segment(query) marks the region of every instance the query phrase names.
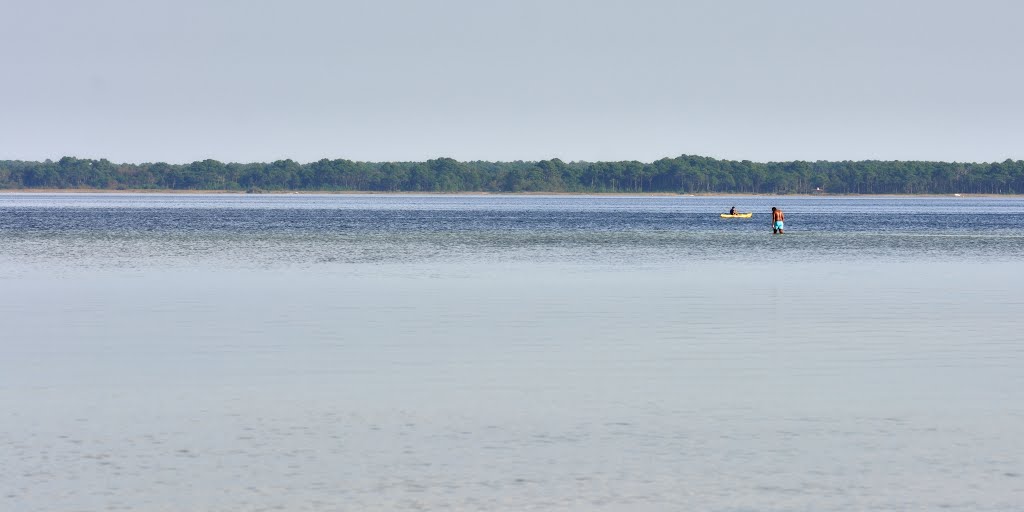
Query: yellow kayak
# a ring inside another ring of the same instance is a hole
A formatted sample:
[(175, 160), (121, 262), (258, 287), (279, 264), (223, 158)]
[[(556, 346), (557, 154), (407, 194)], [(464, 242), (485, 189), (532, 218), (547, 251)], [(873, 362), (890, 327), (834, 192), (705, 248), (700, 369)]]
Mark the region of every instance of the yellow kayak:
[(752, 212), (747, 213), (727, 214), (721, 214), (719, 215), (723, 218), (751, 218), (752, 216)]

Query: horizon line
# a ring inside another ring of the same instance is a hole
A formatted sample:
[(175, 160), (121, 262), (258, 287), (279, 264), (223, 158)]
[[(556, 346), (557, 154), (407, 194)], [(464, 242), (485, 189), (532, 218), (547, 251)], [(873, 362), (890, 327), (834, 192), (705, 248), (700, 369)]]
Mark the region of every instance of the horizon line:
[(533, 163), (558, 160), (568, 164), (581, 164), (634, 162), (649, 165), (659, 161), (690, 157), (729, 162), (748, 162), (758, 164), (780, 164), (802, 162), (808, 163), (879, 162), (908, 162), (980, 165), (1022, 161), (1008, 157), (1002, 160), (976, 161), (909, 159), (878, 159), (874, 158), (858, 159), (843, 159), (839, 160), (825, 159), (805, 160), (801, 159), (783, 160), (760, 160), (725, 158), (696, 154), (684, 153), (676, 156), (668, 156), (649, 161), (634, 159), (604, 160), (564, 160), (557, 156), (539, 159), (492, 160), (478, 159), (460, 159), (448, 156), (437, 156), (420, 160), (364, 160), (341, 157), (324, 157), (313, 160), (299, 160), (289, 157), (266, 160), (239, 161), (235, 160), (222, 160), (215, 158), (206, 158), (184, 161), (155, 160), (151, 161), (116, 161), (103, 157), (83, 157), (71, 155), (64, 155), (56, 159), (48, 158), (41, 160), (15, 159), (0, 159), (0, 162), (18, 162), (33, 163), (58, 162), (65, 158), (100, 161), (105, 160), (116, 165), (145, 165), (149, 164), (186, 165), (211, 160), (227, 165), (232, 164), (244, 165), (272, 163), (282, 161), (291, 161), (303, 166), (325, 160), (331, 161), (344, 160), (356, 163), (377, 164), (391, 163), (404, 164), (413, 164), (446, 159), (450, 159), (460, 163), (484, 162), (489, 163)]

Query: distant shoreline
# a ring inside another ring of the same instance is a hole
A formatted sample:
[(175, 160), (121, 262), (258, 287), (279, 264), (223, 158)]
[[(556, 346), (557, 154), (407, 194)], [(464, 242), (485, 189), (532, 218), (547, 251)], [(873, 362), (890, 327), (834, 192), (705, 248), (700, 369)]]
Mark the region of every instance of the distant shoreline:
[(290, 160), (247, 163), (223, 163), (212, 159), (183, 164), (152, 163), (130, 164), (66, 156), (57, 161), (39, 162), (0, 160), (0, 186), (20, 190), (92, 190), (161, 193), (260, 193), (278, 191), (349, 193), (396, 190), (411, 193), (418, 191), (482, 194), (501, 192), (519, 194), (590, 191), (604, 195), (678, 195), (686, 191), (699, 196), (713, 190), (731, 194), (876, 195), (977, 194), (1024, 193), (1024, 160), (982, 163), (907, 161), (773, 162), (763, 163), (717, 159), (692, 155), (682, 155), (646, 163), (635, 161), (599, 162), (564, 162), (560, 160), (497, 162), (476, 161), (462, 162), (447, 157), (418, 162), (358, 162), (342, 159), (323, 159), (303, 164)]
[(171, 189), (71, 189), (31, 188), (29, 189), (0, 189), (0, 195), (23, 194), (157, 194), (184, 195), (376, 195), (477, 196), (588, 196), (621, 197), (773, 197), (781, 198), (790, 197), (951, 197), (966, 198), (989, 197), (1020, 197), (1024, 194), (864, 194), (834, 194), (825, 192), (812, 194), (768, 194), (725, 192), (717, 193), (634, 192), (498, 192), (476, 191), (448, 192), (422, 191), (326, 191), (305, 190), (297, 191), (290, 190), (251, 192), (235, 190), (193, 190)]

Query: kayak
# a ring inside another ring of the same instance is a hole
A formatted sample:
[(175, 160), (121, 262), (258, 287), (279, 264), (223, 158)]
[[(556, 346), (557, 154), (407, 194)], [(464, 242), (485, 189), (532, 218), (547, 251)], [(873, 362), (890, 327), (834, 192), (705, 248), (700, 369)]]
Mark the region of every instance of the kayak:
[(748, 212), (750, 213), (727, 214), (721, 214), (719, 215), (723, 218), (751, 218), (752, 216), (752, 212)]

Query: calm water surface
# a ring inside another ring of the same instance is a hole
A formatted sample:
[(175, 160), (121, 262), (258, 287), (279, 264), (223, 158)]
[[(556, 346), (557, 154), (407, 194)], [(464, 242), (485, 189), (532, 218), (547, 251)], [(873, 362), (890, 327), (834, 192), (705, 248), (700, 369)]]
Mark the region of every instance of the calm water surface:
[[(0, 509), (18, 511), (143, 510), (714, 510), (718, 511), (1015, 510), (1024, 502), (1024, 403), (1024, 198), (602, 197), (0, 194)], [(770, 235), (770, 206), (786, 211), (787, 235)], [(732, 205), (755, 214), (750, 221), (717, 217)]]

